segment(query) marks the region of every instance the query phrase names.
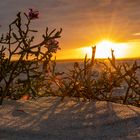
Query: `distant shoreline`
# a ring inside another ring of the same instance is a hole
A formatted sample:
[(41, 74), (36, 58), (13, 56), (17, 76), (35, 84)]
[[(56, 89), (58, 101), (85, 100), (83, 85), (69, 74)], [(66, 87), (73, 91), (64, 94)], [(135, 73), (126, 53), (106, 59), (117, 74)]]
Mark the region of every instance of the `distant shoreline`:
[[(56, 62), (80, 62), (84, 60), (84, 58), (80, 58), (82, 59), (59, 59), (57, 60), (56, 58)], [(139, 58), (116, 58), (116, 60), (121, 61), (129, 61), (140, 60), (140, 56)], [(97, 60), (108, 60), (108, 58), (94, 58)], [(89, 57), (88, 59), (90, 59)]]
[[(79, 58), (81, 59), (56, 59), (55, 61), (57, 62), (80, 62), (84, 61), (84, 58)], [(116, 58), (117, 61), (133, 61), (138, 60), (139, 62), (140, 58), (140, 57), (138, 58)], [(108, 58), (94, 58), (97, 60), (102, 60), (100, 61), (108, 60)], [(16, 60), (12, 60), (12, 62), (18, 61)], [(89, 60), (90, 60), (90, 58), (86, 58)], [(35, 60), (31, 60), (32, 61), (37, 61)], [(54, 60), (53, 58), (52, 60), (53, 62)], [(31, 61), (29, 60), (27, 60), (27, 61)]]

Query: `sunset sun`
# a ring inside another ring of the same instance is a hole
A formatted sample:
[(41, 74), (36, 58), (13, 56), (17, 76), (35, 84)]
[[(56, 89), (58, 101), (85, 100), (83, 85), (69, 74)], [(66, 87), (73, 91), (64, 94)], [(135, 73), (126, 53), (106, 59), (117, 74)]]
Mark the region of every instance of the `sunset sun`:
[[(128, 44), (124, 43), (116, 43), (112, 41), (108, 40), (103, 40), (99, 42), (96, 44), (96, 53), (95, 57), (98, 58), (106, 58), (111, 57), (111, 49), (115, 50), (114, 51), (114, 55), (115, 53), (116, 58), (120, 58), (125, 57), (125, 54), (128, 47)], [(83, 53), (88, 55), (88, 56), (90, 59), (92, 55), (92, 51), (91, 47), (83, 47), (82, 50)]]
[(127, 48), (127, 44), (123, 43), (116, 43), (112, 41), (106, 40), (104, 40), (102, 41), (98, 43), (97, 43), (96, 47), (97, 45), (96, 57), (99, 58), (106, 58), (111, 57), (111, 49), (115, 50), (114, 51), (114, 55), (115, 53), (116, 58), (121, 58), (125, 56), (125, 53)]

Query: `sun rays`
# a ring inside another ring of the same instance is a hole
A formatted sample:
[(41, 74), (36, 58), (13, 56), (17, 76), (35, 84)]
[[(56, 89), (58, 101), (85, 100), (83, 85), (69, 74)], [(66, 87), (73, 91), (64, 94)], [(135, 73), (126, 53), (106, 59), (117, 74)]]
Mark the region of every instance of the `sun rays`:
[[(126, 51), (128, 47), (128, 44), (124, 43), (116, 43), (112, 41), (108, 40), (103, 40), (99, 42), (96, 44), (97, 49), (96, 47), (96, 53), (95, 57), (98, 58), (106, 58), (111, 57), (111, 49), (114, 50), (114, 55), (115, 53), (116, 58), (121, 58), (125, 57)], [(92, 48), (90, 47), (83, 47), (82, 49), (81, 47), (82, 54), (87, 54), (89, 58), (91, 58), (92, 52)]]

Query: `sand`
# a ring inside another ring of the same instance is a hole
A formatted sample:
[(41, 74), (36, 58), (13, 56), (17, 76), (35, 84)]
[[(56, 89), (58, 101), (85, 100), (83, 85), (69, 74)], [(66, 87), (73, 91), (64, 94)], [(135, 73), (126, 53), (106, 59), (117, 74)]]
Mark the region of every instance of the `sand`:
[(118, 104), (104, 101), (96, 101), (98, 102), (90, 101), (91, 102), (85, 101), (78, 101), (74, 99), (66, 98), (62, 101), (60, 97), (43, 97), (36, 100), (32, 100), (24, 101), (20, 100), (16, 101), (6, 100), (0, 108), (0, 140), (132, 140), (136, 140), (140, 139), (140, 108), (137, 107)]

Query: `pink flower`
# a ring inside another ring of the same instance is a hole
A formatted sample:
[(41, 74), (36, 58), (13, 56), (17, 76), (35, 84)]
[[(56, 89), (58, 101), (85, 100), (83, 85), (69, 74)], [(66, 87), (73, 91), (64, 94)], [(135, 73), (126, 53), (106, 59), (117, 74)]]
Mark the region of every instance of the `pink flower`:
[(29, 11), (28, 16), (31, 20), (36, 19), (37, 19), (39, 15), (39, 11), (34, 11), (34, 10), (30, 8)]
[(58, 40), (52, 39), (47, 42), (48, 50), (50, 52), (56, 52), (59, 48), (60, 50), (59, 46), (59, 42), (57, 41)]
[(51, 45), (55, 46), (58, 46), (59, 42), (57, 40), (53, 39), (52, 39), (48, 41), (47, 44), (48, 45), (53, 46)]

